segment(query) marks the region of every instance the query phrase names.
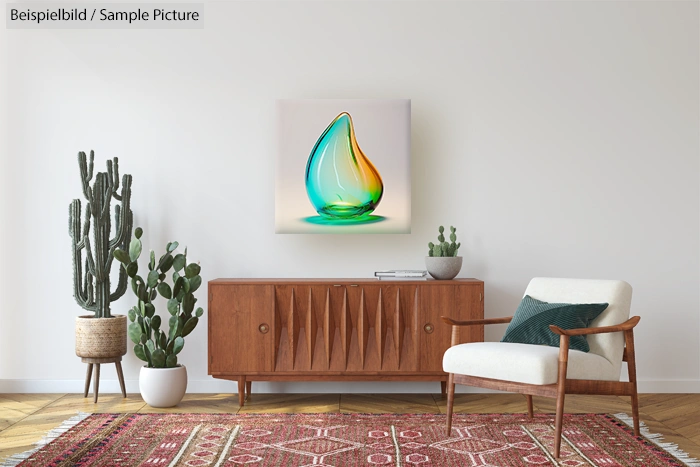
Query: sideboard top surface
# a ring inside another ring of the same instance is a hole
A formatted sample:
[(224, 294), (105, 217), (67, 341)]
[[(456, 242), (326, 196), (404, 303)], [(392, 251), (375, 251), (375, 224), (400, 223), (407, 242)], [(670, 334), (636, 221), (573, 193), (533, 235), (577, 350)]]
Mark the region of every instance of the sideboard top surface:
[(375, 278), (220, 278), (208, 281), (210, 285), (293, 285), (297, 284), (316, 285), (321, 285), (334, 284), (332, 285), (361, 284), (365, 285), (374, 284), (408, 284), (453, 285), (479, 285), (484, 283), (481, 280), (472, 278), (464, 278), (449, 280), (436, 280), (432, 279), (422, 280), (417, 280), (401, 279), (397, 280), (385, 279), (379, 280)]

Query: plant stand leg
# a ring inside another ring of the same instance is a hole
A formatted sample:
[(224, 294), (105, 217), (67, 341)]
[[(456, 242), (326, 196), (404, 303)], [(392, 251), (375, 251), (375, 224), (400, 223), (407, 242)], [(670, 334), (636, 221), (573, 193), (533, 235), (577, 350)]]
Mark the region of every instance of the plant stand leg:
[(99, 383), (100, 375), (100, 365), (101, 364), (98, 363), (94, 364), (95, 368), (94, 387), (93, 392), (94, 390), (94, 403), (98, 402)]
[(84, 397), (88, 396), (90, 381), (91, 383), (92, 374), (93, 364), (89, 363), (87, 365), (87, 371), (86, 375), (84, 393)]
[(526, 395), (527, 401), (528, 414), (529, 418), (533, 418), (534, 414), (533, 402), (532, 395)]
[(94, 403), (98, 402), (100, 372), (100, 364), (115, 363), (123, 395), (126, 397), (126, 395), (122, 369), (121, 364), (122, 356), (118, 356), (116, 357), (107, 357), (103, 358), (83, 357), (81, 358), (82, 362), (87, 364), (88, 366), (85, 385), (84, 396), (87, 397), (89, 389), (90, 380), (94, 370), (93, 386), (94, 396)]
[(121, 363), (120, 361), (116, 361), (115, 364), (119, 381), (122, 394), (125, 399), (127, 397), (125, 388), (125, 384), (124, 379)]

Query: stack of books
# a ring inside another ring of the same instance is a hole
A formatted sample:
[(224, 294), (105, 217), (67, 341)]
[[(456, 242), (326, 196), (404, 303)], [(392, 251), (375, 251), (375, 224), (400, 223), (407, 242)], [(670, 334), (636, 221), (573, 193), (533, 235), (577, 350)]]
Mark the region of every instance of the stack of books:
[(386, 271), (379, 271), (375, 272), (375, 276), (380, 280), (427, 280), (427, 271), (423, 270), (390, 270)]

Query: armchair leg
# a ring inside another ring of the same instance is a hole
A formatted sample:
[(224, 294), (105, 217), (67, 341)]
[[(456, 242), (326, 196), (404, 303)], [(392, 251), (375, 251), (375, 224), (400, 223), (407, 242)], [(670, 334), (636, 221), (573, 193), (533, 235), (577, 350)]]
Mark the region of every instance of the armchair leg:
[(568, 361), (569, 337), (561, 334), (560, 339), (560, 348), (559, 359), (557, 397), (555, 424), (555, 433), (554, 456), (557, 460), (560, 456), (561, 439), (563, 424), (563, 417), (566, 388), (566, 382)]
[(526, 395), (527, 401), (528, 414), (529, 418), (533, 418), (534, 414), (533, 406), (533, 402), (532, 395)]
[(636, 374), (636, 366), (634, 345), (633, 330), (630, 329), (624, 333), (625, 336), (626, 352), (629, 380), (633, 385), (633, 391), (631, 395), (631, 400), (633, 423), (635, 436), (640, 436), (639, 408), (638, 403), (637, 381)]
[(639, 413), (638, 400), (638, 396), (637, 391), (635, 386), (634, 392), (631, 396), (632, 413), (633, 417), (634, 433), (637, 437), (641, 436), (640, 429)]
[(554, 457), (558, 459), (560, 456), (561, 440), (563, 425), (563, 415), (564, 409), (565, 391), (563, 390), (564, 382), (559, 382), (561, 388), (558, 389), (555, 422), (555, 436)]
[(454, 380), (454, 376), (451, 372), (448, 377), (447, 386), (447, 437), (451, 436), (452, 421), (453, 411), (454, 397), (455, 387)]

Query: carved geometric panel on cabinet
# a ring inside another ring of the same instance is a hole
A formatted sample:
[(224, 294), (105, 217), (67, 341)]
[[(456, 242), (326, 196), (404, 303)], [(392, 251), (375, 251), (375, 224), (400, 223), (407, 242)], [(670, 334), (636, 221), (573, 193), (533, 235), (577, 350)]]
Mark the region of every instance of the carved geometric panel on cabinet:
[(417, 350), (414, 344), (416, 337), (416, 301), (417, 287), (413, 285), (404, 285), (388, 284), (386, 285), (368, 285), (350, 286), (346, 287), (348, 307), (350, 312), (351, 336), (347, 371), (379, 372), (384, 371), (417, 371)]
[(329, 298), (329, 288), (322, 286), (294, 285), (277, 285), (275, 289), (275, 304), (274, 308), (275, 318), (275, 371), (295, 371), (327, 370), (329, 363), (328, 359), (332, 354), (332, 349), (329, 342), (325, 340), (325, 329), (332, 319), (329, 309), (326, 305)]
[(275, 371), (333, 371), (356, 372), (391, 371), (418, 371), (418, 353), (417, 287), (413, 285), (400, 286), (391, 284), (385, 286), (375, 285), (307, 285), (275, 285), (275, 313), (274, 325), (275, 339)]

